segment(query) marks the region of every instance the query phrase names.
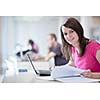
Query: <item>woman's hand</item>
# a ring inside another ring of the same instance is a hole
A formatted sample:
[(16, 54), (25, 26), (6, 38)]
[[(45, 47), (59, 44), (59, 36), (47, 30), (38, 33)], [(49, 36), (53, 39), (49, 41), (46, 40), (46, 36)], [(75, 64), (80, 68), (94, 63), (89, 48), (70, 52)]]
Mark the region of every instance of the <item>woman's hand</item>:
[(100, 72), (92, 72), (89, 70), (88, 70), (83, 73), (82, 74), (83, 76), (87, 78), (100, 79)]
[(84, 72), (83, 71), (82, 75), (87, 78), (92, 78), (92, 72), (89, 70), (88, 70)]

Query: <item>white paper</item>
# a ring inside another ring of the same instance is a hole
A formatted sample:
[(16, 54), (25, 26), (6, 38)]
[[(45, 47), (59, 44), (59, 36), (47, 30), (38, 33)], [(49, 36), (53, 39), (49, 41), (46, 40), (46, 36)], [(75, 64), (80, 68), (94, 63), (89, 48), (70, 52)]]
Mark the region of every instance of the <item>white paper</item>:
[(100, 79), (94, 79), (86, 78), (81, 75), (85, 70), (84, 70), (70, 66), (62, 66), (60, 67), (56, 67), (56, 68), (52, 70), (51, 75), (52, 78), (58, 81), (66, 83), (84, 83), (95, 82), (99, 82), (100, 80)]
[(80, 76), (82, 77), (75, 77), (63, 78), (58, 78), (55, 80), (65, 83), (96, 83), (100, 81), (100, 79), (93, 79), (87, 78)]
[(60, 67), (56, 67), (56, 68), (52, 70), (51, 75), (52, 78), (59, 78), (68, 77), (77, 76), (78, 74), (78, 76), (84, 72), (86, 70), (84, 70), (70, 66), (62, 66)]

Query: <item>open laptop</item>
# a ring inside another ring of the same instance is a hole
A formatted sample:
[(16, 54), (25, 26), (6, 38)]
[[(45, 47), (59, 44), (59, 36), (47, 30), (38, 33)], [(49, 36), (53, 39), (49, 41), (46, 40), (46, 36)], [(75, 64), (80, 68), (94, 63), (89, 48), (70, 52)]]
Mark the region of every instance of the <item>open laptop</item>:
[(33, 64), (33, 63), (31, 59), (29, 54), (27, 54), (28, 59), (33, 69), (37, 75), (42, 76), (50, 76), (51, 74), (50, 70), (37, 70)]

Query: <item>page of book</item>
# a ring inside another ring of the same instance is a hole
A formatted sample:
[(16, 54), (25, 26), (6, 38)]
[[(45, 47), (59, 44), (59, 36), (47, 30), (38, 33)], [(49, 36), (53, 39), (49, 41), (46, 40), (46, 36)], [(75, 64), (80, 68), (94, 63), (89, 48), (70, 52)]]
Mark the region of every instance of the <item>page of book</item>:
[(81, 76), (79, 77), (75, 77), (63, 78), (58, 78), (55, 80), (65, 83), (96, 83), (100, 82), (100, 79), (94, 79), (86, 78)]
[(86, 70), (84, 70), (70, 66), (58, 66), (60, 67), (56, 67), (56, 68), (52, 70), (51, 75), (52, 78), (58, 78), (71, 77), (79, 76)]

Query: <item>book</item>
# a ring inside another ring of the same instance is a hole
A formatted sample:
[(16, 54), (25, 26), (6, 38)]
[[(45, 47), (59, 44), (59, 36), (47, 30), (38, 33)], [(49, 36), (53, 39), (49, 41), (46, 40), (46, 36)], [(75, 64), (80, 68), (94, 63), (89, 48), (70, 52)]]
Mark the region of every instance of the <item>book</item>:
[(64, 78), (60, 78), (54, 79), (60, 82), (67, 83), (99, 83), (100, 81), (100, 79), (98, 79), (86, 78), (82, 76), (78, 77), (74, 77)]
[(51, 75), (52, 78), (57, 78), (55, 79), (59, 78), (63, 78), (74, 77), (80, 77), (81, 75), (85, 70), (80, 69), (72, 66), (62, 66), (58, 67), (54, 67), (56, 68), (52, 70)]
[(99, 82), (100, 82), (100, 79), (96, 79), (86, 78), (82, 75), (84, 71), (85, 72), (87, 70), (84, 70), (77, 68), (73, 66), (65, 66), (67, 65), (63, 66), (57, 67), (56, 68), (52, 70), (51, 75), (51, 77), (55, 80), (66, 83), (88, 83), (93, 82), (91, 83), (96, 82), (94, 83)]

